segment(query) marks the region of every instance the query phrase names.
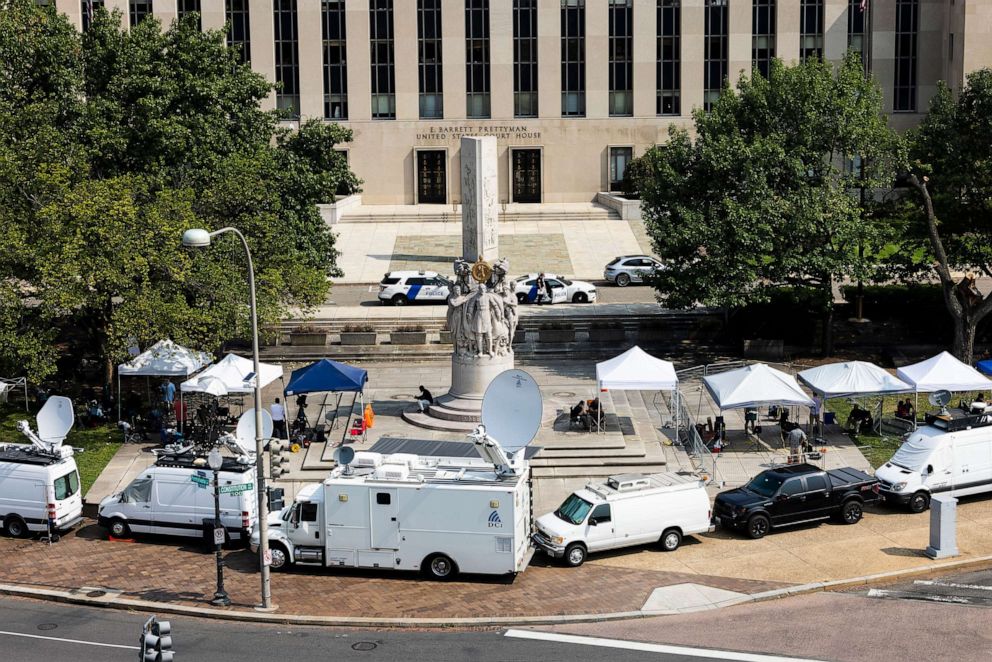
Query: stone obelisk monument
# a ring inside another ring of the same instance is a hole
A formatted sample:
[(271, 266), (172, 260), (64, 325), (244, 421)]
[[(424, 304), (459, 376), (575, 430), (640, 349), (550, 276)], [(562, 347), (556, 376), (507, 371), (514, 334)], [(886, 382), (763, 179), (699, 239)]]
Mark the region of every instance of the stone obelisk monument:
[(454, 268), (456, 281), (448, 300), (447, 327), (451, 332), (453, 346), (450, 390), (423, 414), (415, 405), (402, 414), (406, 421), (422, 427), (451, 431), (471, 431), (480, 420), (482, 399), (488, 385), (502, 371), (514, 368), (514, 356), (511, 344), (517, 324), (517, 300), (506, 279), (509, 264), (498, 256), (498, 194), (496, 137), (461, 137), (462, 258), (455, 261)]

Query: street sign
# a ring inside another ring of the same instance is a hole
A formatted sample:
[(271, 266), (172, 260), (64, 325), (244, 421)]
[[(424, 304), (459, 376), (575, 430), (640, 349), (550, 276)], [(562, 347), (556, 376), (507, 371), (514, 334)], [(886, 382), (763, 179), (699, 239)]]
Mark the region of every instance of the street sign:
[(263, 555), (263, 565), (270, 566), (272, 561), (271, 550), (265, 550), (265, 553)]
[(201, 488), (206, 488), (211, 482), (209, 478), (205, 476), (195, 475), (195, 474), (190, 476), (190, 480), (196, 484)]
[(220, 494), (239, 494), (243, 492), (251, 490), (253, 487), (253, 483), (248, 483), (244, 484), (222, 485), (219, 489)]
[(213, 532), (214, 544), (217, 545), (222, 545), (225, 540), (225, 529), (222, 527), (216, 527)]

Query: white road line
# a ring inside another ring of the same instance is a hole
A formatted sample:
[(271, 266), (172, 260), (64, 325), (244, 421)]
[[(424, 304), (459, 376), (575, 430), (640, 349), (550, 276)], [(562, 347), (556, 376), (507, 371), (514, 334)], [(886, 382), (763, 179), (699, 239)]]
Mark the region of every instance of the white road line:
[(611, 648), (713, 659), (746, 662), (818, 662), (807, 658), (798, 658), (688, 647), (646, 643), (633, 641), (522, 630), (511, 629), (506, 631), (505, 636), (508, 637)]
[(93, 646), (134, 650), (140, 650), (140, 646), (111, 644), (64, 638), (38, 635), (33, 634), (4, 631), (0, 631), (0, 635), (4, 635), (11, 636), (54, 641)]
[(925, 601), (956, 604), (971, 604), (971, 600), (964, 597), (933, 594), (918, 593), (903, 591), (893, 591), (882, 589), (870, 589), (868, 593), (868, 597), (877, 598), (888, 598)]
[(915, 580), (913, 584), (927, 586), (936, 586), (961, 589), (992, 591), (992, 586), (963, 584), (949, 582), (929, 580)]

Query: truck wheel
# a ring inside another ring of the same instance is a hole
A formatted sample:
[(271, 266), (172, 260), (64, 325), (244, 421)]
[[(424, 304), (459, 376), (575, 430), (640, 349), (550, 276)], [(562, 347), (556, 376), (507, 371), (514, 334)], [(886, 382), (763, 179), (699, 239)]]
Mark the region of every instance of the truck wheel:
[(120, 518), (114, 518), (109, 522), (108, 530), (111, 537), (118, 538), (129, 538), (131, 534), (130, 528), (126, 522)]
[(28, 532), (28, 529), (24, 521), (18, 516), (7, 517), (4, 523), (4, 530), (9, 537), (16, 538), (21, 538), (26, 536)]
[(665, 531), (662, 535), (661, 541), (662, 549), (667, 552), (675, 551), (679, 546), (682, 540), (682, 533), (677, 529), (673, 528)]
[(577, 543), (573, 543), (566, 548), (563, 559), (568, 567), (577, 567), (583, 564), (587, 557), (587, 549), (581, 544)]
[(443, 581), (451, 578), (457, 573), (457, 569), (453, 561), (447, 556), (443, 554), (435, 554), (426, 559), (423, 566), (425, 572), (429, 578), (439, 581)]
[(925, 492), (921, 491), (916, 493), (910, 498), (909, 505), (909, 510), (914, 513), (921, 513), (927, 510), (930, 504), (930, 496)]
[(765, 536), (770, 529), (770, 520), (766, 515), (758, 514), (751, 517), (747, 523), (747, 534), (753, 539), (759, 539)]
[(841, 520), (846, 524), (855, 524), (861, 520), (863, 516), (863, 509), (861, 504), (857, 500), (852, 500), (845, 503), (842, 508), (841, 515)]
[(289, 560), (288, 553), (282, 545), (276, 544), (271, 544), (269, 550), (271, 558), (270, 567), (271, 570), (283, 570), (288, 564)]

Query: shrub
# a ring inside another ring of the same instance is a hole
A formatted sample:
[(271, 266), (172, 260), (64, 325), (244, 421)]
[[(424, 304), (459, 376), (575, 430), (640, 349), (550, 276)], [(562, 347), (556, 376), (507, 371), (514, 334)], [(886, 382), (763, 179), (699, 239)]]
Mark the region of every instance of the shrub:
[(348, 324), (343, 327), (343, 332), (350, 333), (368, 333), (376, 331), (373, 326), (369, 324)]
[(402, 333), (420, 333), (425, 331), (425, 326), (418, 324), (414, 325), (407, 325), (401, 326), (395, 329), (395, 332)]

